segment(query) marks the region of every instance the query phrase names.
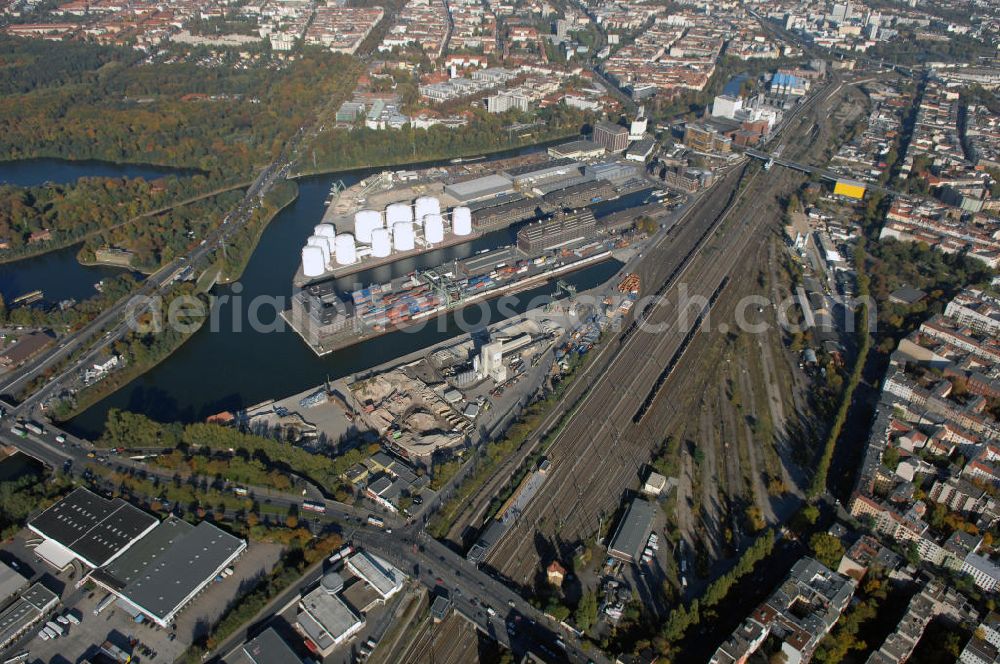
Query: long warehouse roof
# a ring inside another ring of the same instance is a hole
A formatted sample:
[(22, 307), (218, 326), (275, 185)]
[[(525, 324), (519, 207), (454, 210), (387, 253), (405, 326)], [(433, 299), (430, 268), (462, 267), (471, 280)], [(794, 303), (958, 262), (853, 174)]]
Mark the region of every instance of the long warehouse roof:
[(29, 528), (66, 548), (89, 565), (99, 567), (118, 556), (158, 523), (156, 517), (137, 508), (119, 498), (108, 500), (84, 488), (78, 488), (30, 521)]

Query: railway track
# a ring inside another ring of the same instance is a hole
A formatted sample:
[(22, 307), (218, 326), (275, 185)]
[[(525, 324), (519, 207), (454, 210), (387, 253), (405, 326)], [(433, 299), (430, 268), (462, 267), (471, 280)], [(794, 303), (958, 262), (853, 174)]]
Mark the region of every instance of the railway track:
[[(550, 447), (549, 457), (553, 465), (552, 474), (521, 518), (490, 553), (486, 561), (515, 581), (528, 582), (524, 569), (534, 569), (540, 550), (531, 556), (531, 547), (537, 544), (530, 534), (534, 530), (556, 535), (564, 542), (574, 542), (596, 530), (597, 521), (587, 522), (580, 514), (606, 516), (617, 505), (621, 490), (631, 484), (661, 438), (651, 417), (632, 422), (636, 402), (641, 402), (655, 383), (667, 360), (674, 355), (691, 329), (670, 323), (671, 311), (676, 311), (679, 295), (675, 286), (698, 261), (684, 263), (682, 270), (667, 272), (674, 277), (666, 285), (671, 286), (646, 314), (646, 325), (666, 326), (662, 335), (641, 330), (625, 339), (617, 361), (588, 395), (574, 419)], [(730, 269), (727, 259), (738, 257), (757, 224), (744, 221), (735, 224), (719, 253), (722, 260), (710, 260), (708, 273), (699, 275), (697, 288), (692, 295), (711, 299)], [(708, 225), (712, 235), (722, 227), (735, 207), (728, 207)], [(754, 175), (736, 200), (753, 187)], [(555, 514), (554, 529), (546, 524), (549, 514)], [(724, 249), (738, 247), (735, 253)], [(580, 450), (580, 441), (586, 441)]]
[[(648, 410), (636, 419), (635, 404), (648, 398), (662, 371), (673, 359), (690, 330), (671, 325), (665, 317), (677, 309), (678, 299), (675, 284), (688, 273), (694, 274), (691, 295), (710, 299), (736, 265), (756, 258), (759, 247), (750, 247), (754, 239), (762, 237), (762, 195), (786, 178), (772, 176), (758, 192), (756, 173), (719, 219), (710, 224), (712, 241), (679, 271), (667, 271), (667, 291), (645, 315), (647, 324), (666, 326), (662, 334), (634, 333), (624, 336), (617, 360), (590, 392), (574, 418), (549, 449), (552, 473), (521, 517), (487, 556), (486, 562), (512, 581), (528, 584), (540, 561), (548, 555), (566, 556), (581, 540), (597, 531), (599, 520), (612, 516), (625, 489), (636, 484), (639, 472), (661, 442), (666, 425), (678, 415), (670, 402), (663, 403), (658, 388)], [(723, 227), (732, 210), (739, 210), (745, 218)], [(746, 192), (754, 192), (755, 197), (745, 204), (740, 202)], [(650, 278), (663, 273), (664, 268), (652, 268)], [(663, 265), (663, 261), (649, 261), (654, 265)], [(816, 100), (829, 98), (830, 92)], [(557, 546), (568, 550), (552, 551)]]

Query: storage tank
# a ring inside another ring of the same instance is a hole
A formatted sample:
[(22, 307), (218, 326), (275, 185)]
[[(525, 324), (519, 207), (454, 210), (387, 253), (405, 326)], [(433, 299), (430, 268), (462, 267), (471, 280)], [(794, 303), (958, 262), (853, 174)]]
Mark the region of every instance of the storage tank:
[(319, 225), (315, 226), (314, 231), (314, 235), (323, 237), (327, 237), (331, 238), (335, 237), (335, 229), (333, 225), (324, 223)]
[(428, 214), (440, 214), (441, 210), (439, 200), (435, 197), (426, 196), (417, 198), (414, 205), (415, 217), (416, 219), (421, 220)]
[(386, 216), (387, 226), (391, 228), (398, 222), (414, 222), (413, 210), (409, 204), (403, 203), (396, 203), (389, 205), (386, 209)]
[(378, 211), (365, 209), (358, 211), (355, 215), (355, 236), (359, 242), (370, 243), (372, 229), (383, 227), (382, 216)]
[(444, 238), (444, 229), (443, 220), (440, 214), (429, 214), (423, 218), (423, 223), (425, 240), (429, 243), (434, 244), (442, 242)]
[(393, 245), (396, 251), (408, 251), (414, 249), (415, 243), (415, 233), (412, 224), (405, 222), (398, 222), (393, 227)]
[(453, 209), (452, 214), (452, 229), (455, 235), (462, 236), (466, 236), (471, 234), (472, 230), (471, 209), (467, 207), (461, 206)]
[(317, 246), (307, 245), (302, 248), (302, 264), (304, 277), (316, 277), (322, 275), (325, 271), (326, 262), (321, 248)]
[(354, 235), (342, 233), (335, 238), (335, 255), (336, 263), (340, 265), (348, 265), (357, 262), (357, 252)]
[(377, 258), (383, 258), (389, 256), (391, 252), (391, 244), (389, 231), (385, 228), (377, 228), (372, 231), (372, 255)]
[(330, 251), (328, 242), (328, 238), (314, 235), (308, 238), (307, 242), (307, 246), (313, 246), (317, 247), (322, 251), (323, 255), (324, 265), (330, 262)]

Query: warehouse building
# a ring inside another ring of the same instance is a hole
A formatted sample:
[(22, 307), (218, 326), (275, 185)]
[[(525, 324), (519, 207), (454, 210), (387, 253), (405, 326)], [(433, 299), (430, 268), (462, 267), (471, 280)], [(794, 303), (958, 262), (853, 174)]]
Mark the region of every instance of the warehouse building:
[(640, 558), (645, 547), (651, 531), (655, 508), (653, 504), (641, 498), (636, 498), (630, 504), (613, 537), (608, 550), (610, 556), (628, 562), (637, 562)]
[(55, 608), (59, 600), (57, 595), (40, 583), (36, 583), (29, 588), (12, 604), (0, 614), (0, 649), (5, 648), (45, 618), (50, 611)]
[(548, 220), (530, 224), (519, 230), (517, 234), (517, 247), (530, 256), (554, 249), (586, 241), (595, 236), (597, 224), (594, 214), (590, 209), (583, 209), (571, 213), (559, 214)]
[(253, 639), (246, 642), (224, 660), (224, 664), (305, 664), (302, 660), (272, 627), (270, 627)]
[(550, 157), (557, 159), (565, 158), (572, 159), (583, 159), (598, 158), (604, 155), (605, 149), (603, 146), (591, 140), (585, 139), (580, 139), (556, 146), (549, 147), (547, 151)]
[(0, 607), (7, 605), (9, 601), (27, 588), (30, 580), (7, 564), (0, 562)]
[(158, 519), (119, 498), (108, 500), (84, 488), (78, 488), (28, 522), (28, 528), (43, 538), (43, 542), (35, 549), (35, 553), (43, 560), (61, 571), (75, 559), (91, 568), (98, 568), (108, 564), (123, 554), (157, 526)]
[(638, 169), (636, 165), (622, 162), (611, 161), (588, 165), (584, 168), (586, 173), (596, 179), (621, 184), (639, 175)]
[(163, 628), (169, 626), (179, 612), (243, 553), (247, 546), (246, 541), (229, 534), (206, 521), (193, 525), (171, 515), (116, 560), (97, 570), (90, 576), (93, 581), (118, 597), (117, 605), (133, 617), (145, 616)]
[(506, 193), (513, 191), (512, 182), (510, 178), (497, 174), (493, 174), (444, 186), (444, 192), (461, 203), (466, 203)]
[(629, 129), (620, 125), (606, 121), (600, 121), (594, 126), (593, 133), (593, 141), (602, 146), (609, 152), (620, 152), (624, 150), (628, 147), (629, 139)]
[(632, 161), (645, 162), (652, 154), (656, 145), (655, 139), (651, 138), (645, 138), (635, 142), (626, 152), (626, 159)]
[(543, 182), (558, 179), (569, 179), (580, 175), (582, 164), (574, 159), (562, 158), (539, 163), (526, 165), (506, 170), (505, 174), (518, 189), (529, 188)]
[(494, 198), (470, 204), (473, 226), (476, 231), (481, 232), (505, 228), (512, 224), (536, 218), (539, 214), (539, 208), (536, 200), (526, 198), (520, 194), (505, 194)]

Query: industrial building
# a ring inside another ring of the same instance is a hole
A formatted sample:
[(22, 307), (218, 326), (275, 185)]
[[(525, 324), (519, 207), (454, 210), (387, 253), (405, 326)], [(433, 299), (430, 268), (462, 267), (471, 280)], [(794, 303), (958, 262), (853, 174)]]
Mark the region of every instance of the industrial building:
[[(388, 562), (365, 551), (359, 551), (347, 559), (346, 564), (339, 572), (328, 572), (322, 579), (319, 586), (302, 597), (299, 603), (295, 628), (305, 638), (310, 649), (325, 657), (362, 630), (365, 624), (362, 614), (396, 594), (402, 589), (405, 575)], [(356, 578), (344, 577), (344, 570), (348, 571)]]
[(336, 647), (348, 640), (362, 629), (366, 623), (337, 595), (341, 588), (331, 591), (334, 586), (322, 584), (303, 597), (299, 603), (296, 624), (298, 631), (314, 645), (316, 650), (325, 657), (332, 653)]
[(59, 599), (57, 595), (40, 583), (36, 583), (22, 593), (20, 597), (0, 613), (0, 649), (5, 648), (28, 631), (45, 617), (58, 603)]
[(497, 197), (469, 204), (472, 215), (473, 226), (477, 232), (481, 232), (505, 228), (512, 224), (536, 218), (539, 214), (538, 201), (527, 198), (520, 194), (506, 194)]
[(164, 627), (170, 624), (178, 612), (245, 550), (246, 542), (227, 533), (206, 521), (195, 526), (174, 517), (162, 521), (120, 499), (108, 500), (84, 488), (79, 488), (28, 522), (28, 527), (44, 539), (35, 550), (38, 556), (61, 571), (75, 559), (92, 569), (89, 578), (115, 595), (119, 606), (135, 617), (143, 616)]
[(624, 150), (628, 147), (629, 139), (629, 129), (620, 125), (606, 121), (600, 121), (594, 126), (593, 133), (593, 141), (604, 147), (609, 152), (620, 152)]
[(444, 193), (460, 202), (465, 203), (513, 191), (513, 184), (511, 179), (499, 174), (492, 174), (444, 186)]
[(633, 143), (626, 151), (626, 159), (632, 161), (645, 162), (652, 154), (656, 145), (655, 139), (651, 138), (644, 138)]
[(140, 540), (119, 558), (94, 572), (89, 578), (118, 597), (117, 606), (135, 617), (144, 616), (162, 627), (167, 627), (187, 604), (239, 557), (246, 549), (246, 541), (229, 534), (205, 520), (195, 526), (171, 515)]
[(298, 656), (273, 628), (269, 627), (255, 638), (244, 643), (224, 660), (224, 664), (304, 664), (303, 660)]
[(601, 181), (590, 180), (582, 182), (546, 193), (542, 198), (545, 203), (555, 209), (570, 209), (582, 207), (605, 200), (609, 200), (617, 196), (617, 191), (609, 181)]
[(405, 576), (401, 571), (386, 561), (366, 551), (360, 551), (348, 559), (347, 566), (354, 574), (374, 588), (384, 602), (402, 589)]
[(517, 245), (519, 249), (529, 255), (533, 255), (591, 239), (596, 235), (597, 222), (593, 212), (589, 208), (578, 211), (558, 214), (551, 219), (530, 224), (518, 231), (517, 236)]
[(27, 588), (29, 584), (29, 579), (13, 568), (8, 564), (0, 562), (0, 606), (4, 606), (15, 596)]
[(78, 488), (28, 522), (28, 528), (44, 539), (34, 551), (43, 560), (59, 570), (64, 569), (75, 559), (91, 568), (100, 568), (122, 555), (158, 525), (158, 519), (119, 498), (108, 500), (84, 488)]
[(566, 179), (581, 175), (582, 164), (573, 159), (563, 158), (540, 163), (530, 164), (506, 170), (505, 174), (513, 183), (516, 188), (523, 190), (547, 181), (561, 178)]
[(683, 139), (685, 145), (695, 151), (709, 153), (731, 153), (732, 140), (718, 132), (715, 128), (704, 125), (697, 125), (687, 124)]
[(585, 168), (585, 173), (593, 177), (594, 179), (606, 181), (617, 184), (621, 184), (633, 178), (638, 176), (639, 172), (636, 165), (617, 161), (611, 161), (592, 164), (588, 164)]
[(550, 157), (557, 159), (583, 159), (598, 158), (604, 155), (605, 151), (604, 147), (594, 141), (586, 139), (580, 139), (556, 146), (549, 147), (547, 151)]
[(309, 344), (319, 344), (321, 339), (336, 334), (355, 321), (352, 303), (341, 298), (338, 294), (333, 279), (308, 285), (292, 295), (291, 315), (294, 326)]
[(613, 536), (608, 551), (610, 556), (628, 562), (637, 562), (642, 555), (651, 531), (655, 508), (654, 504), (640, 498), (635, 498), (629, 506)]

